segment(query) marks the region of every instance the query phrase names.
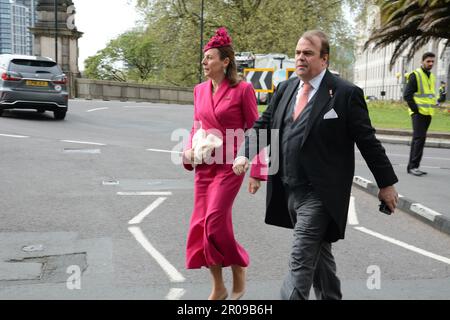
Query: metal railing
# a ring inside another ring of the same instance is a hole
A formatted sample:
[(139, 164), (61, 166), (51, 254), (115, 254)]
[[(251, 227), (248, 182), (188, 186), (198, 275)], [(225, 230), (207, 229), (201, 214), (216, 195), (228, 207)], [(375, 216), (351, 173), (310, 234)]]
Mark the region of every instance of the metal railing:
[[(397, 101), (403, 100), (403, 95), (404, 85), (402, 84), (396, 84), (394, 85), (375, 86), (369, 87), (369, 86), (365, 88), (363, 86), (362, 88), (366, 97), (369, 96), (375, 97), (380, 100), (399, 100)], [(386, 93), (383, 96), (382, 92)]]

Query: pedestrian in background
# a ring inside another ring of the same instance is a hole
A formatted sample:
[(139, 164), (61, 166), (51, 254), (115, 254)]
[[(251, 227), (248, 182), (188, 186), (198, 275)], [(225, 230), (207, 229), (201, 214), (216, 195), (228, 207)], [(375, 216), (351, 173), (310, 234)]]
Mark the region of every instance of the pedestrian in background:
[(411, 145), (409, 161), (407, 167), (407, 172), (415, 176), (421, 176), (427, 173), (419, 169), (423, 153), (428, 129), (434, 114), (434, 110), (437, 105), (436, 90), (436, 77), (431, 71), (435, 62), (435, 54), (431, 52), (426, 52), (422, 57), (421, 67), (418, 68), (409, 75), (407, 84), (404, 91), (404, 98), (408, 105), (410, 115), (412, 120), (413, 134)]
[[(231, 40), (225, 28), (220, 28), (204, 48), (204, 57), (202, 61), (204, 75), (209, 79), (194, 88), (194, 123), (188, 143), (183, 154), (185, 169), (195, 170), (194, 203), (187, 240), (186, 259), (186, 266), (189, 270), (204, 267), (209, 268), (213, 282), (210, 300), (226, 299), (229, 294), (223, 281), (222, 268), (231, 266), (233, 277), (233, 286), (231, 299), (240, 299), (245, 291), (246, 268), (249, 264), (249, 256), (245, 249), (236, 241), (233, 231), (232, 218), (232, 205), (244, 179), (233, 174), (232, 163), (239, 147), (232, 138), (231, 158), (223, 151), (223, 161), (210, 162), (205, 159), (198, 161), (199, 156), (193, 147), (193, 139), (200, 130), (215, 132), (220, 136), (213, 139), (222, 139), (222, 151), (231, 149), (227, 146), (226, 131), (244, 130), (252, 127), (258, 115), (255, 93), (251, 84), (243, 81), (238, 77), (234, 52)], [(253, 194), (260, 186), (260, 180), (266, 180), (263, 170), (265, 166), (261, 163), (253, 166), (249, 183), (249, 189)], [(228, 157), (230, 163), (225, 163)]]
[(441, 106), (441, 104), (445, 103), (446, 99), (446, 93), (447, 95), (446, 87), (446, 83), (443, 81), (442, 80), (439, 89), (439, 98), (438, 103), (439, 101), (439, 106)]
[[(331, 243), (344, 238), (355, 163), (354, 156), (356, 143), (375, 178), (380, 189), (378, 197), (385, 202), (391, 211), (395, 210), (398, 198), (394, 185), (398, 180), (381, 144), (375, 137), (375, 130), (372, 126), (362, 90), (354, 85), (333, 74), (327, 69), (329, 60), (330, 48), (328, 37), (321, 31), (313, 30), (303, 34), (299, 40), (295, 51), (296, 77), (280, 83), (268, 108), (256, 122), (245, 144), (238, 154), (233, 169), (238, 176), (244, 173), (255, 153), (266, 146), (262, 141), (269, 141), (271, 149), (270, 168), (279, 168), (278, 172), (269, 172), (267, 185), (266, 216), (265, 220), (267, 224), (294, 229), (294, 237), (289, 264), (289, 270), (281, 289), (281, 299), (308, 299), (311, 287), (314, 287), (317, 299), (341, 299), (342, 295)], [(267, 139), (260, 137), (266, 130), (273, 133)]]

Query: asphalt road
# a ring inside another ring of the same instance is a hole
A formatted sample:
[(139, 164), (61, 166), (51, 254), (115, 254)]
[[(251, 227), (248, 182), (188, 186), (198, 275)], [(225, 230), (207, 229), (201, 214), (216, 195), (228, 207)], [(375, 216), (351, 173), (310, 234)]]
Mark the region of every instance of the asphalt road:
[[(0, 299), (206, 299), (210, 290), (210, 278), (207, 270), (186, 270), (184, 266), (184, 247), (192, 207), (193, 175), (171, 161), (178, 154), (163, 152), (177, 150), (180, 136), (191, 126), (192, 106), (74, 100), (70, 102), (70, 110), (65, 121), (54, 121), (51, 113), (41, 114), (24, 111), (7, 112), (0, 120), (0, 244)], [(378, 212), (378, 200), (360, 190), (353, 189), (354, 204), (345, 239), (333, 245), (345, 299), (450, 299), (450, 237), (399, 211), (390, 217)], [(264, 225), (264, 193), (263, 189), (254, 196), (247, 194), (245, 183), (234, 207), (234, 225), (237, 238), (250, 253), (251, 263), (248, 273), (248, 289), (245, 299), (278, 299), (281, 282), (286, 272), (292, 231)], [(426, 192), (445, 192), (448, 169), (430, 169), (427, 179), (440, 186)], [(407, 147), (386, 146), (390, 154), (405, 154)], [(407, 196), (409, 182), (399, 183), (399, 191)], [(448, 159), (447, 154), (427, 150), (426, 154)], [(404, 156), (392, 157), (393, 163), (404, 163)], [(365, 176), (365, 171), (358, 161), (357, 174)], [(225, 277), (230, 289), (231, 271), (226, 270)], [(448, 160), (432, 160), (448, 167)]]
[[(450, 218), (450, 149), (436, 148), (425, 148), (423, 158), (421, 164), (421, 169), (427, 172), (427, 175), (417, 177), (406, 173), (406, 169), (409, 157), (410, 147), (406, 145), (390, 144), (384, 144), (387, 154), (393, 165), (400, 182), (396, 186), (399, 193), (424, 205)], [(366, 165), (361, 155), (358, 150), (356, 157), (356, 167), (355, 174), (365, 177), (374, 182), (374, 178)]]

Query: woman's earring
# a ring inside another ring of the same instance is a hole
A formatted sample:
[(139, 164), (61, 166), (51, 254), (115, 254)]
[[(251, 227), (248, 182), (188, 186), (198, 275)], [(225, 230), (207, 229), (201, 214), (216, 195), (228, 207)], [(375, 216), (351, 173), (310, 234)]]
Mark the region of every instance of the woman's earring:
[(224, 73), (226, 76), (227, 72), (227, 68), (224, 68)]

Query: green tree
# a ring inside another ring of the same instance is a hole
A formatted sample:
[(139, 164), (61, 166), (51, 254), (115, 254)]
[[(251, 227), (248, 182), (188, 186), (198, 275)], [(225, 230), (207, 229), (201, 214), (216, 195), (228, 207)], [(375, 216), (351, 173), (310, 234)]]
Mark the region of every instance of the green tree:
[(390, 68), (392, 68), (397, 60), (406, 49), (409, 50), (407, 56), (410, 59), (414, 56), (415, 52), (432, 40), (447, 39), (445, 46), (450, 46), (450, 0), (400, 0), (396, 1), (375, 1), (380, 7), (380, 26), (372, 32), (371, 36), (366, 44), (366, 49), (371, 43), (375, 43), (375, 48), (381, 48), (393, 43), (395, 44), (394, 52), (390, 62)]
[[(256, 53), (268, 53), (273, 52), (287, 54), (292, 57), (298, 37), (307, 29), (321, 29), (330, 35), (332, 49), (331, 60), (331, 67), (337, 70), (342, 74), (350, 74), (353, 61), (354, 35), (343, 16), (343, 5), (345, 4), (356, 10), (363, 6), (358, 1), (350, 0), (345, 1), (333, 0), (206, 0), (205, 5), (204, 24), (205, 28), (204, 37), (206, 42), (219, 26), (226, 26), (232, 36), (235, 50), (240, 51), (252, 51)], [(200, 14), (201, 0), (138, 0), (138, 7), (146, 16), (147, 34), (157, 39), (161, 66), (160, 80), (177, 85), (193, 85), (198, 81), (200, 46)]]
[(91, 79), (105, 80), (116, 81), (124, 82), (128, 80), (126, 74), (123, 70), (114, 66), (114, 60), (109, 56), (108, 51), (108, 47), (99, 51), (96, 55), (89, 57), (85, 61), (85, 67), (84, 76)]
[(88, 58), (85, 63), (85, 76), (97, 79), (121, 81), (127, 81), (132, 80), (142, 82), (149, 79), (151, 75), (157, 73), (160, 64), (158, 50), (152, 37), (140, 30), (135, 30), (124, 33), (114, 40), (111, 40), (105, 48), (101, 50), (94, 56)]

